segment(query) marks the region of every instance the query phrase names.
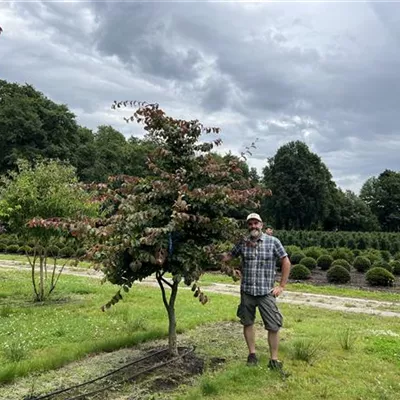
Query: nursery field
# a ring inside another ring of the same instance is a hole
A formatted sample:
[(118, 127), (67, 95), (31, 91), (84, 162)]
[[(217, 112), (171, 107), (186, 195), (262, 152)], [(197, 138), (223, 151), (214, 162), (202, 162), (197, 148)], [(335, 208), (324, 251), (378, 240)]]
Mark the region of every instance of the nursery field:
[[(267, 344), (265, 332), (257, 322), (258, 350), (261, 356), (261, 365), (253, 370), (245, 366), (246, 351), (240, 325), (235, 316), (238, 298), (227, 295), (210, 294), (210, 301), (204, 306), (194, 299), (190, 292), (181, 290), (178, 296), (177, 315), (180, 345), (196, 345), (196, 356), (202, 367), (193, 374), (185, 374), (177, 367), (157, 371), (137, 383), (116, 388), (111, 398), (107, 393), (95, 399), (164, 398), (192, 399), (196, 398), (239, 399), (245, 397), (255, 399), (267, 396), (303, 399), (316, 398), (343, 399), (397, 399), (400, 394), (400, 384), (398, 380), (400, 328), (400, 319), (351, 314), (316, 309), (305, 306), (280, 305), (286, 320), (282, 334), (281, 356), (291, 376), (284, 381), (277, 375), (267, 370)], [(98, 279), (64, 275), (55, 296), (41, 305), (32, 303), (29, 274), (25, 272), (0, 270), (0, 340), (1, 344), (0, 361), (0, 398), (13, 400), (91, 379), (126, 362), (132, 353), (166, 345), (167, 321), (158, 289), (138, 285), (117, 305), (104, 313), (99, 308), (116, 290), (111, 284), (101, 285)]]

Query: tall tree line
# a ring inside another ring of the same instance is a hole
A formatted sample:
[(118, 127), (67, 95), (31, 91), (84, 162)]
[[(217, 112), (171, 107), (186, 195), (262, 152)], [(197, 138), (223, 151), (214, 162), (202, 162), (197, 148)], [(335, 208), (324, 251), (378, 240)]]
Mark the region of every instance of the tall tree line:
[[(372, 177), (365, 182), (359, 196), (350, 191), (344, 191), (337, 187), (329, 170), (318, 155), (311, 152), (306, 144), (298, 141), (285, 144), (268, 161), (260, 178), (254, 168), (249, 168), (245, 161), (240, 161), (240, 168), (245, 178), (249, 178), (253, 185), (262, 185), (272, 190), (273, 196), (265, 199), (259, 210), (267, 221), (279, 229), (307, 229), (361, 231), (400, 231), (400, 172), (386, 170), (376, 177)], [(78, 125), (75, 116), (66, 105), (57, 104), (29, 85), (21, 85), (0, 80), (0, 175), (15, 169), (18, 159), (34, 160), (38, 157), (65, 160), (75, 167), (80, 180), (86, 182), (104, 182), (111, 175), (124, 174), (144, 177), (150, 173), (146, 164), (147, 155), (154, 149), (155, 144), (149, 139), (127, 138), (120, 132), (109, 126), (101, 125), (94, 131)], [(228, 161), (237, 157), (231, 154), (222, 155), (214, 154), (215, 160)], [(242, 214), (247, 210), (238, 210)]]

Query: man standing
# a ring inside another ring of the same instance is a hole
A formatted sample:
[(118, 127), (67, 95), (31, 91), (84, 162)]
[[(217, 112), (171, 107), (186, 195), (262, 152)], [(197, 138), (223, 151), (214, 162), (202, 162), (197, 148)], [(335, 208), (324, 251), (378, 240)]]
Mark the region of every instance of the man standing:
[(271, 225), (267, 225), (266, 230), (266, 232), (265, 233), (270, 236), (273, 236), (273, 229)]
[[(230, 253), (223, 254), (223, 262), (227, 262), (236, 257), (241, 256), (242, 260), (241, 271), (237, 271), (241, 277), (241, 300), (237, 310), (237, 314), (244, 328), (244, 336), (248, 347), (249, 353), (247, 361), (248, 365), (257, 365), (258, 361), (255, 349), (255, 338), (254, 323), (257, 306), (259, 310), (265, 327), (268, 332), (268, 341), (270, 353), (270, 360), (268, 366), (271, 369), (282, 371), (282, 362), (278, 360), (279, 331), (282, 326), (283, 318), (276, 304), (276, 299), (283, 291), (288, 279), (290, 271), (290, 263), (287, 253), (279, 240), (262, 232), (263, 223), (261, 217), (255, 213), (251, 213), (247, 218), (249, 236), (235, 246)], [(276, 258), (282, 259), (282, 276), (279, 286), (274, 287), (276, 270)]]

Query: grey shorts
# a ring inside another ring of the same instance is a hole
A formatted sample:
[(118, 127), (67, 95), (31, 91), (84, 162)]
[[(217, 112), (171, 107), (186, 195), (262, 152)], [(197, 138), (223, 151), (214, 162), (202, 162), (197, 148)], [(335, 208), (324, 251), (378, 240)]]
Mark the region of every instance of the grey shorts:
[(266, 330), (276, 332), (282, 327), (283, 321), (283, 317), (276, 304), (276, 298), (271, 294), (263, 296), (254, 296), (247, 294), (242, 291), (241, 294), (241, 301), (238, 307), (237, 316), (239, 318), (242, 325), (246, 326), (254, 324), (256, 311), (257, 306), (258, 308)]

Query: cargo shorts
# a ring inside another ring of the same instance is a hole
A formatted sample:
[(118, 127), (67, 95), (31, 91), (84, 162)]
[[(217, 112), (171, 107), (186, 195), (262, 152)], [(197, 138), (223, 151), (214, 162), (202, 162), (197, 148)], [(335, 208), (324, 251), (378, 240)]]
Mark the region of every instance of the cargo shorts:
[(237, 310), (237, 316), (240, 320), (241, 324), (245, 326), (253, 325), (255, 320), (256, 308), (258, 308), (266, 330), (275, 332), (279, 331), (283, 323), (283, 317), (278, 308), (276, 303), (276, 299), (271, 293), (263, 296), (253, 296), (241, 291), (241, 301)]

